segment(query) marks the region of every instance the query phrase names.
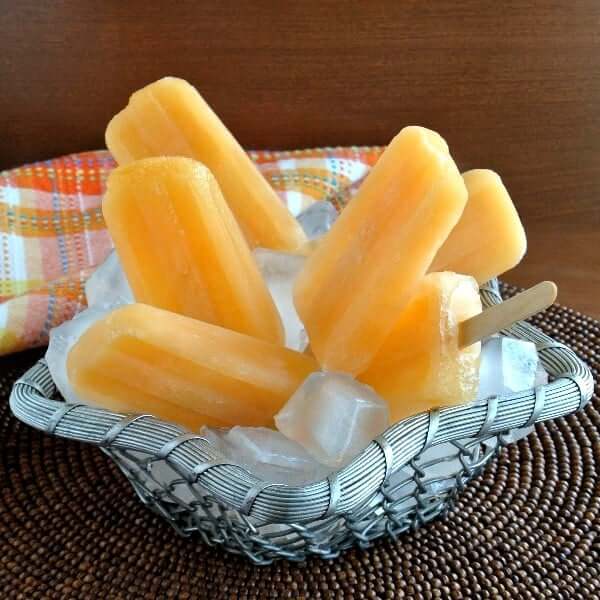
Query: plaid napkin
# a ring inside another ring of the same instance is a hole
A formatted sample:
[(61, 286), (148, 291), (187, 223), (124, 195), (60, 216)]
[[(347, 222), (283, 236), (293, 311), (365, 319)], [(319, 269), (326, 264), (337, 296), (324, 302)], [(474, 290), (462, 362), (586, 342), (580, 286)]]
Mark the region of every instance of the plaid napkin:
[[(49, 330), (85, 308), (84, 283), (96, 266), (104, 260), (112, 245), (102, 217), (101, 200), (108, 174), (116, 165), (107, 151), (79, 153), (0, 172), (0, 235), (2, 258), (0, 265), (0, 355), (47, 344)], [(251, 157), (294, 215), (315, 201), (328, 200), (341, 210), (383, 150), (377, 147), (348, 147), (276, 152), (249, 152)]]

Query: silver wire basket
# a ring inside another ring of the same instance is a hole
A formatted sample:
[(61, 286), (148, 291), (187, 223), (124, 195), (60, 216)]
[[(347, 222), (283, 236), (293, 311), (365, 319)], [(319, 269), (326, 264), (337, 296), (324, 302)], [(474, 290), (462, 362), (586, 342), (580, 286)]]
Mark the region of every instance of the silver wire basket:
[[(198, 535), (205, 543), (222, 545), (228, 551), (245, 555), (257, 564), (267, 564), (277, 559), (302, 560), (313, 554), (327, 559), (354, 545), (365, 547), (383, 535), (395, 536), (418, 527), (445, 513), (470, 478), (477, 474), (516, 430), (582, 409), (594, 393), (591, 372), (570, 348), (554, 340), (523, 321), (501, 333), (536, 343), (542, 363), (553, 381), (532, 390), (506, 396), (496, 396), (472, 405), (440, 409), (407, 418), (389, 428), (347, 466), (323, 480), (304, 486), (294, 487), (262, 480), (238, 465), (232, 464), (207, 440), (176, 425), (145, 415), (118, 414), (84, 405), (66, 404), (58, 395), (44, 360), (40, 361), (15, 383), (10, 399), (11, 410), (22, 422), (48, 433), (98, 446), (118, 464), (143, 503), (167, 520), (182, 536)], [(502, 302), (495, 280), (480, 289), (484, 307)]]

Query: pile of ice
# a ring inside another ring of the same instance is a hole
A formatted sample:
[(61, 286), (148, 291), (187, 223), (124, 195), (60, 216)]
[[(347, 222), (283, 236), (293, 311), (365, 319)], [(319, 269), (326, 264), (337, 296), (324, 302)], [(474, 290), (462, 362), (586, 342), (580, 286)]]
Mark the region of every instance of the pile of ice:
[[(228, 430), (203, 428), (201, 434), (219, 450), (225, 461), (240, 465), (268, 482), (300, 485), (319, 480), (350, 463), (367, 445), (390, 426), (387, 405), (370, 387), (361, 384), (346, 374), (320, 372), (311, 375), (293, 395), (275, 418), (277, 429), (237, 427)], [(89, 308), (51, 331), (49, 347), (46, 356), (49, 368), (57, 387), (67, 402), (81, 402), (70, 387), (66, 372), (66, 358), (70, 349), (86, 329), (117, 306), (133, 302), (133, 295), (114, 250), (86, 283), (85, 290)], [(547, 381), (547, 376), (540, 364), (534, 344), (498, 336), (486, 340), (482, 349), (479, 396), (474, 402), (481, 402), (490, 396), (508, 394), (530, 389)], [(255, 257), (284, 323), (287, 347), (302, 351), (307, 345), (306, 333), (293, 305), (292, 294), (293, 283), (304, 262), (304, 257), (259, 248), (255, 250)], [(336, 217), (335, 207), (326, 202), (317, 202), (297, 216), (309, 238), (314, 239), (328, 231)], [(443, 444), (431, 447), (422, 454), (421, 461), (437, 462), (440, 458), (447, 458), (436, 465), (432, 475), (443, 479), (461, 468), (454, 444)], [(528, 430), (511, 431), (514, 440), (526, 434)], [(406, 477), (406, 471), (394, 475), (396, 479)]]
[(262, 427), (243, 427), (237, 426), (228, 430), (204, 427), (200, 433), (218, 449), (226, 459), (245, 468), (258, 477), (270, 482), (297, 485), (320, 480), (334, 470), (320, 463), (301, 446), (278, 431)]

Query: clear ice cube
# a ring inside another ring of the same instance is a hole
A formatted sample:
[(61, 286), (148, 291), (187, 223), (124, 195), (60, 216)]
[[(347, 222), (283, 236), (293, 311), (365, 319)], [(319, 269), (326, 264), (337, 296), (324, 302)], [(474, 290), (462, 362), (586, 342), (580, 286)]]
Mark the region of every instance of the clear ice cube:
[(296, 311), (293, 300), (293, 288), (294, 282), (305, 261), (305, 257), (288, 253), (261, 248), (255, 248), (254, 255), (257, 263), (281, 317), (285, 332), (285, 345), (289, 348), (302, 351), (306, 348), (308, 342), (304, 327)]
[(389, 414), (387, 404), (369, 387), (358, 382), (347, 374), (328, 372), (312, 373), (298, 389), (275, 417), (275, 425), (285, 436), (301, 444), (317, 461), (337, 469), (348, 463), (389, 425)]
[(89, 307), (101, 307), (105, 308), (134, 302), (134, 297), (123, 270), (116, 251), (112, 250), (103, 263), (99, 265), (86, 282), (85, 287), (85, 293), (87, 301)]
[[(493, 336), (484, 341), (482, 348), (480, 371), (480, 383), (477, 401), (480, 402), (491, 396), (516, 393), (533, 389), (548, 382), (548, 375), (540, 361), (535, 345), (531, 342), (503, 336)], [(513, 443), (524, 437), (534, 430), (532, 426), (522, 428), (514, 428), (504, 435), (502, 440), (506, 443)]]
[[(510, 430), (502, 436), (503, 442), (506, 444), (515, 442), (525, 437), (534, 430), (534, 426), (529, 427), (515, 428)], [(533, 388), (548, 384), (548, 374), (545, 370), (540, 360), (538, 362), (533, 383), (530, 387)]]
[(314, 203), (304, 210), (296, 217), (303, 229), (308, 239), (314, 239), (320, 237), (329, 231), (338, 216), (337, 210), (330, 202), (324, 201), (319, 201)]
[(49, 345), (45, 356), (50, 373), (56, 386), (66, 401), (70, 403), (81, 403), (71, 386), (67, 376), (67, 369), (66, 364), (69, 351), (85, 331), (98, 320), (110, 312), (110, 308), (93, 307), (80, 312), (72, 319), (56, 327), (51, 329), (49, 336)]
[(508, 394), (533, 389), (538, 371), (539, 361), (535, 345), (531, 342), (516, 339), (503, 336), (496, 336), (486, 339), (482, 346), (480, 369), (480, 381), (478, 399), (484, 399), (494, 395)]
[(302, 485), (322, 479), (330, 473), (331, 469), (319, 463), (311, 456), (297, 443), (287, 438), (281, 433), (272, 429), (261, 427), (243, 427), (237, 426), (230, 429), (203, 428), (200, 434), (209, 441), (229, 460), (244, 467), (258, 477), (270, 482), (291, 485)]
[(549, 380), (549, 376), (542, 363), (538, 358), (538, 364), (536, 370), (533, 387), (536, 387), (547, 384)]

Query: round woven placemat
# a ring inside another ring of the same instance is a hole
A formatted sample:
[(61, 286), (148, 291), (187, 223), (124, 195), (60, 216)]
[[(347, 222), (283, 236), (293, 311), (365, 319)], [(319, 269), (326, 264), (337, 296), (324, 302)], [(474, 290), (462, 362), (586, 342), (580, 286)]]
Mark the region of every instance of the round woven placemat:
[[(536, 427), (535, 432), (502, 452), (463, 492), (454, 511), (446, 518), (396, 540), (382, 539), (367, 550), (350, 550), (334, 561), (310, 560), (303, 564), (280, 562), (267, 567), (256, 567), (243, 559), (192, 540), (179, 538), (165, 522), (144, 508), (118, 469), (96, 448), (44, 435), (22, 424), (11, 416), (7, 401), (12, 383), (42, 352), (31, 351), (0, 360), (0, 455), (0, 598), (294, 598), (462, 598), (587, 598), (600, 597), (599, 533), (600, 529), (600, 448), (598, 391), (585, 412)], [(532, 321), (544, 331), (573, 347), (591, 366), (597, 381), (600, 367), (600, 323), (569, 309), (556, 306)]]

